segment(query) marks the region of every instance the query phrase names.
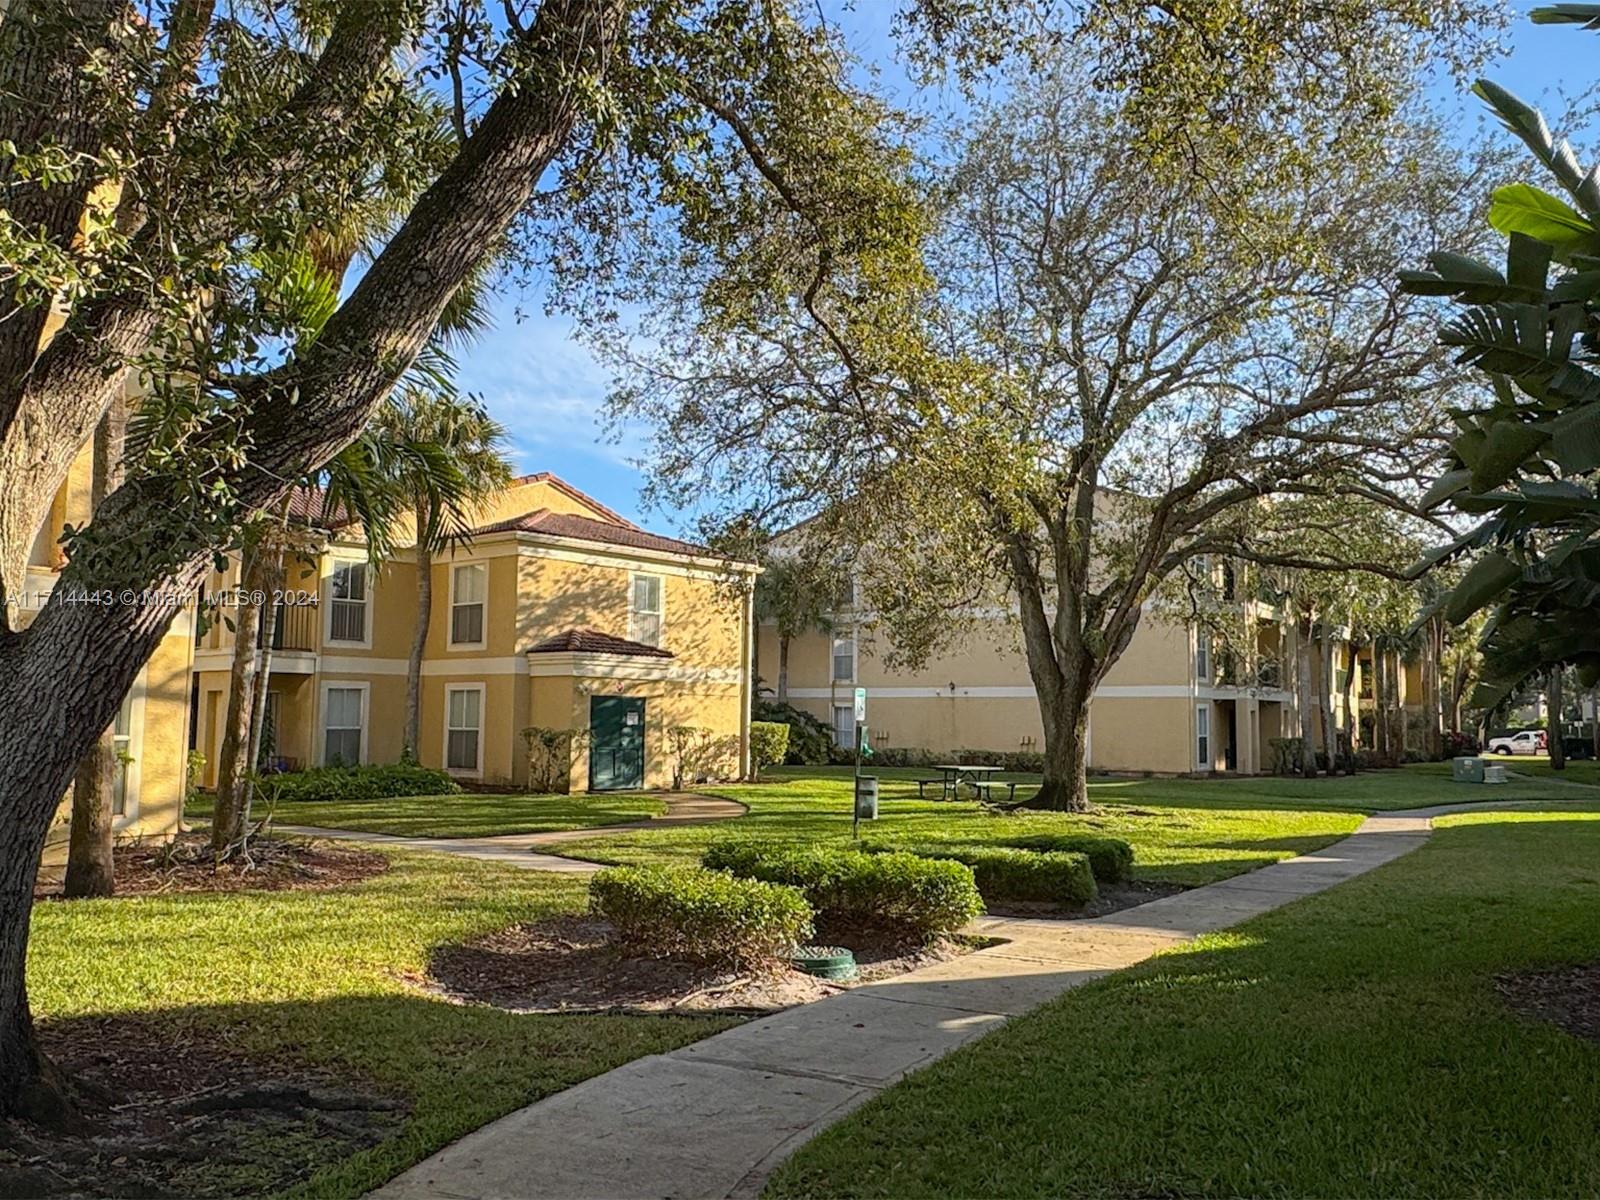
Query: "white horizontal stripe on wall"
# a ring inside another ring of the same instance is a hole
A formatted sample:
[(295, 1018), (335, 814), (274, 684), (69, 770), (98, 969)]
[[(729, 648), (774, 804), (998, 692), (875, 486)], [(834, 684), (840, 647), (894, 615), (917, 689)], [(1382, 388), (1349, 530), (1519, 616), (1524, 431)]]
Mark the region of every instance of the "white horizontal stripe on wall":
[[(1036, 699), (1034, 687), (1013, 685), (997, 686), (959, 686), (953, 691), (947, 687), (875, 687), (868, 685), (867, 690), (869, 699)], [(1103, 686), (1094, 692), (1094, 698), (1187, 698), (1194, 694), (1189, 685), (1139, 685)], [(788, 696), (795, 699), (830, 699), (836, 696), (847, 697), (852, 694), (853, 685), (841, 685), (838, 689), (820, 688), (789, 688)]]

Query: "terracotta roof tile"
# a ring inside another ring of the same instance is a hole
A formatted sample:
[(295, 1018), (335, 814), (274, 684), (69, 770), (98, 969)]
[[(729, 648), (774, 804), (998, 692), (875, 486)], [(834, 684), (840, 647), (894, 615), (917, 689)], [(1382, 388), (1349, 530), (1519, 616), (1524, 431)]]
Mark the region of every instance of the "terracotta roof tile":
[(635, 657), (666, 658), (674, 657), (669, 651), (612, 635), (590, 628), (574, 628), (563, 631), (532, 646), (529, 653), (555, 653), (568, 652), (624, 655)]
[(705, 547), (680, 540), (661, 536), (629, 526), (623, 526), (570, 514), (556, 513), (546, 509), (541, 509), (481, 527), (473, 532), (478, 535), (509, 531), (526, 532), (692, 556), (704, 556), (713, 553)]

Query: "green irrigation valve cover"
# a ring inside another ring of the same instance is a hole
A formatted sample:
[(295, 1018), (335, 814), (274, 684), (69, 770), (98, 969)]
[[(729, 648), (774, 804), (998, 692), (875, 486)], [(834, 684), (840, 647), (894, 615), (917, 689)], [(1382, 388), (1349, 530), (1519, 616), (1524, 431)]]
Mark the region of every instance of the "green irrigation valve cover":
[(857, 968), (852, 951), (848, 948), (831, 946), (802, 946), (795, 949), (791, 955), (792, 964), (803, 972), (820, 978), (832, 980), (849, 980), (857, 977)]

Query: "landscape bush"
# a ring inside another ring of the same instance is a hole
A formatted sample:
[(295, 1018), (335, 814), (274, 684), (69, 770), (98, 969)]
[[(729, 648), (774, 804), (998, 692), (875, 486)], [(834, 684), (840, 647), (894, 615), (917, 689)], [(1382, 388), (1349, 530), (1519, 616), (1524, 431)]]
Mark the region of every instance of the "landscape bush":
[(929, 859), (959, 862), (972, 870), (980, 895), (988, 902), (1021, 901), (1043, 901), (1079, 908), (1097, 896), (1096, 880), (1089, 857), (1085, 853), (1030, 849), (1012, 846), (932, 840), (899, 844), (867, 842), (867, 852), (876, 854), (902, 852)]
[(875, 752), (873, 765), (890, 768), (929, 768), (948, 761), (948, 754), (917, 747), (888, 747)]
[(711, 843), (702, 857), (703, 866), (738, 876), (800, 888), (816, 914), (817, 924), (832, 933), (847, 930), (876, 930), (896, 936), (927, 938), (956, 931), (983, 912), (982, 898), (971, 869), (960, 862), (919, 857), (901, 852), (869, 854), (862, 851), (748, 839), (730, 839)]
[(607, 868), (592, 876), (589, 889), (590, 911), (613, 924), (619, 942), (633, 952), (653, 957), (676, 957), (717, 966), (744, 967), (770, 965), (812, 937), (813, 912), (802, 893), (795, 888), (693, 867), (640, 866)]
[(785, 724), (790, 730), (784, 762), (788, 765), (823, 765), (831, 763), (834, 749), (834, 735), (831, 727), (812, 714), (782, 702), (764, 701), (756, 704), (753, 720)]
[(762, 767), (783, 764), (787, 755), (792, 726), (782, 722), (753, 720), (750, 724), (750, 743), (754, 774), (758, 779)]
[(948, 763), (979, 766), (996, 766), (1007, 772), (1039, 774), (1043, 772), (1044, 758), (1042, 752), (1034, 751), (939, 750), (916, 747), (890, 747), (875, 751), (873, 761), (876, 766), (902, 768), (928, 768)]
[(398, 764), (322, 767), (276, 775), (274, 779), (278, 801), (287, 803), (376, 800), (395, 797), (460, 793), (463, 789), (452, 777), (443, 771), (412, 764)]
[(1088, 859), (1095, 879), (1101, 883), (1122, 883), (1132, 878), (1134, 853), (1131, 843), (1119, 838), (1085, 833), (1041, 832), (1007, 837), (998, 840), (999, 845), (1038, 852), (1083, 854)]

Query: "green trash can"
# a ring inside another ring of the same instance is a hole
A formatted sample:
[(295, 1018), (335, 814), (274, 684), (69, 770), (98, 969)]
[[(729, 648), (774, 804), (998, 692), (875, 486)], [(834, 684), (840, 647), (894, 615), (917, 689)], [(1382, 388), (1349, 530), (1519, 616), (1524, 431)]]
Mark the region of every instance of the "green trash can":
[(1452, 758), (1452, 777), (1455, 782), (1481, 783), (1485, 782), (1485, 764), (1483, 758), (1468, 756)]
[(864, 820), (875, 820), (878, 816), (879, 785), (877, 777), (861, 776), (856, 778), (855, 811), (857, 818)]

